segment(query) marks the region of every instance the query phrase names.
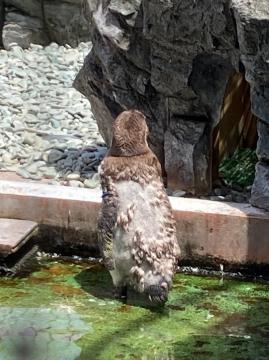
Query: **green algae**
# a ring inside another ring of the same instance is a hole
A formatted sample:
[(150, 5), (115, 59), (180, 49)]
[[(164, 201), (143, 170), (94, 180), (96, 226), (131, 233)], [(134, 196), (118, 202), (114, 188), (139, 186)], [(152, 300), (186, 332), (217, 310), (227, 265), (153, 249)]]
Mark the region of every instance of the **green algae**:
[[(53, 359), (76, 359), (85, 360), (96, 359), (157, 360), (166, 359), (205, 360), (209, 359), (256, 360), (269, 359), (269, 285), (264, 284), (177, 274), (174, 280), (174, 287), (164, 308), (151, 308), (135, 294), (131, 292), (126, 304), (113, 299), (113, 289), (109, 274), (98, 264), (82, 263), (75, 263), (61, 259), (53, 260), (42, 259), (39, 264), (39, 268), (26, 276), (0, 279), (0, 359), (11, 360), (26, 358), (30, 360)], [(24, 358), (18, 356), (24, 351), (28, 352)]]

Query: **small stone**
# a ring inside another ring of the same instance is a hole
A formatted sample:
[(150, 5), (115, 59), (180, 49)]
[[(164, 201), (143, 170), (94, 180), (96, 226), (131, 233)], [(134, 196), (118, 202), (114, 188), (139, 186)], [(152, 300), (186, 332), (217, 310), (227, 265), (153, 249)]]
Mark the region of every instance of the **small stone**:
[(233, 198), (232, 200), (232, 195), (231, 194), (227, 194), (225, 197), (225, 201), (230, 202), (232, 202)]
[(38, 175), (30, 175), (29, 179), (30, 178), (32, 180), (33, 180), (37, 181), (42, 179), (42, 176)]
[(225, 199), (225, 197), (221, 196), (210, 196), (210, 200), (213, 201), (224, 201)]
[(64, 143), (57, 143), (59, 144), (55, 144), (54, 147), (55, 149), (60, 150), (65, 150), (66, 148), (66, 144)]
[(29, 107), (28, 110), (29, 114), (32, 114), (37, 115), (39, 111), (39, 107), (34, 105), (33, 105)]
[(52, 127), (56, 129), (60, 128), (61, 126), (60, 122), (58, 120), (52, 119), (51, 122)]
[(22, 78), (26, 77), (27, 73), (26, 75), (26, 72), (18, 68), (13, 70), (14, 74), (14, 75), (20, 78)]
[(59, 150), (53, 149), (48, 155), (48, 163), (51, 164), (55, 163), (60, 160), (64, 157), (65, 157), (65, 156), (64, 152), (63, 152)]
[(26, 144), (31, 146), (35, 144), (37, 139), (37, 136), (35, 134), (29, 133), (25, 133), (23, 137), (23, 144)]
[(44, 172), (43, 173), (45, 177), (50, 179), (55, 178), (55, 177), (57, 174), (56, 170), (54, 168), (50, 167), (51, 168), (46, 168)]
[(184, 197), (186, 194), (186, 192), (181, 190), (177, 190), (173, 192), (172, 195), (174, 197)]
[(42, 50), (43, 48), (43, 46), (38, 44), (35, 44), (31, 43), (30, 46), (32, 49), (37, 50)]
[(44, 151), (45, 149), (45, 151), (51, 148), (51, 146), (50, 142), (41, 138), (37, 136), (36, 138), (35, 149), (39, 151)]
[(9, 94), (10, 98), (8, 100), (9, 105), (16, 107), (19, 107), (23, 105), (24, 103), (22, 99), (20, 97), (14, 96), (10, 94), (10, 96)]
[(99, 181), (98, 181), (91, 179), (86, 179), (84, 182), (84, 186), (87, 188), (93, 189), (96, 188), (100, 185)]
[(33, 160), (36, 161), (38, 161), (42, 159), (42, 153), (40, 152), (36, 152), (33, 156)]
[(48, 153), (43, 153), (42, 155), (42, 159), (47, 163), (48, 163)]
[(75, 180), (71, 180), (68, 182), (69, 186), (74, 187), (84, 187), (84, 184), (80, 181)]
[(81, 156), (82, 159), (85, 164), (87, 164), (91, 163), (94, 158), (95, 158), (95, 154), (91, 152), (84, 152)]
[(80, 174), (72, 173), (68, 175), (67, 175), (66, 179), (69, 180), (79, 180), (80, 178)]
[(36, 174), (38, 169), (38, 164), (36, 163), (34, 163), (30, 165), (25, 168), (30, 174)]
[(6, 154), (5, 152), (2, 156), (2, 161), (7, 164), (14, 164), (14, 159), (12, 159), (11, 153), (10, 155), (7, 151)]
[(5, 168), (5, 170), (13, 172), (17, 172), (18, 167), (14, 165), (7, 166), (7, 165), (3, 168)]
[(38, 116), (39, 119), (43, 121), (51, 119), (50, 118), (50, 114), (46, 113), (39, 113)]
[(32, 176), (29, 174), (29, 172), (22, 168), (19, 168), (16, 172), (16, 174), (26, 179), (28, 179)]
[(214, 194), (217, 196), (226, 196), (228, 192), (228, 189), (224, 188), (218, 188), (214, 189)]
[(81, 148), (82, 142), (80, 139), (74, 139), (67, 142), (67, 148), (70, 149), (76, 149)]
[(24, 121), (27, 123), (31, 124), (35, 124), (38, 123), (38, 118), (34, 115), (30, 113), (28, 114), (24, 117)]
[(69, 157), (64, 161), (63, 166), (66, 168), (72, 168), (73, 162), (72, 158)]
[(245, 196), (241, 193), (240, 192), (232, 191), (231, 196), (232, 194), (232, 200), (237, 203), (244, 203), (246, 200)]

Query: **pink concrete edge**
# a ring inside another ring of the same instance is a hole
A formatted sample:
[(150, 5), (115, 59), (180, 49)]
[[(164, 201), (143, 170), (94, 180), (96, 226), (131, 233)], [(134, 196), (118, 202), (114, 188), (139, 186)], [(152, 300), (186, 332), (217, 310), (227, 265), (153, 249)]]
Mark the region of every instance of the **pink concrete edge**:
[[(182, 251), (183, 256), (208, 258), (212, 257), (222, 259), (229, 262), (241, 263), (245, 262), (264, 263), (269, 264), (269, 213), (246, 204), (227, 203), (196, 199), (178, 198), (170, 197), (177, 225), (177, 235)], [(33, 183), (10, 181), (0, 181), (0, 217), (6, 217), (36, 221), (40, 224), (50, 225), (68, 229), (82, 230), (96, 233), (97, 217), (101, 202), (101, 190), (97, 190)]]
[[(89, 189), (72, 187), (68, 186), (52, 185), (34, 182), (25, 182), (0, 180), (0, 195), (9, 195), (28, 196), (42, 198), (48, 198), (81, 201), (93, 202), (99, 204), (101, 203), (101, 189)], [(223, 215), (242, 216), (252, 216), (256, 217), (269, 218), (269, 212), (256, 208), (246, 203), (235, 203), (221, 202), (189, 198), (170, 197), (169, 198), (174, 211), (182, 211), (206, 213), (210, 213), (214, 214), (219, 213)]]

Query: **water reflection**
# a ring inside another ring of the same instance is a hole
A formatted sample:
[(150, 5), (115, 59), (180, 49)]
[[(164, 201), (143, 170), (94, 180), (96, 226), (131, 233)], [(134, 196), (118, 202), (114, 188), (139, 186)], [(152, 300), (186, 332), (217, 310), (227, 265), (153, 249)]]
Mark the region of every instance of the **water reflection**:
[(1, 325), (0, 332), (0, 359), (11, 360), (39, 360), (58, 359), (73, 360), (79, 357), (81, 353), (81, 348), (76, 345), (75, 341), (91, 330), (90, 326), (83, 321), (77, 313), (70, 309), (31, 308), (18, 308), (0, 307), (0, 321)]

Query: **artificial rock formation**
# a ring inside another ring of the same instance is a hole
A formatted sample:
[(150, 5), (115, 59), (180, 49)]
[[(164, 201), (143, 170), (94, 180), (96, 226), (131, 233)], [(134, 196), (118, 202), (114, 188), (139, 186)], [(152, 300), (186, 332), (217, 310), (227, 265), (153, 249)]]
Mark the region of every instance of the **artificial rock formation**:
[(87, 0), (5, 0), (0, 6), (4, 6), (4, 22), (1, 28), (1, 13), (0, 16), (0, 28), (2, 31), (2, 41), (5, 48), (9, 49), (12, 43), (16, 43), (23, 48), (29, 47), (30, 43), (35, 43), (45, 45), (51, 42), (56, 42), (60, 44), (68, 44), (75, 47), (80, 41), (89, 41), (90, 37), (90, 31), (89, 10)]
[[(93, 24), (93, 47), (75, 81), (74, 86), (90, 100), (101, 132), (107, 143), (111, 141), (111, 126), (114, 118), (124, 109), (137, 108), (146, 115), (150, 133), (150, 145), (160, 160), (169, 187), (183, 189), (197, 194), (206, 192), (210, 189), (211, 173), (210, 157), (212, 130), (219, 120), (226, 86), (230, 77), (236, 72), (243, 72), (251, 87), (252, 112), (258, 116), (262, 123), (260, 127), (260, 147), (268, 143), (269, 109), (269, 13), (268, 0), (202, 0), (198, 1), (148, 0), (96, 0), (89, 2)], [(257, 174), (254, 185), (252, 199), (254, 205), (269, 209), (268, 191), (269, 158), (262, 156), (257, 167)]]

